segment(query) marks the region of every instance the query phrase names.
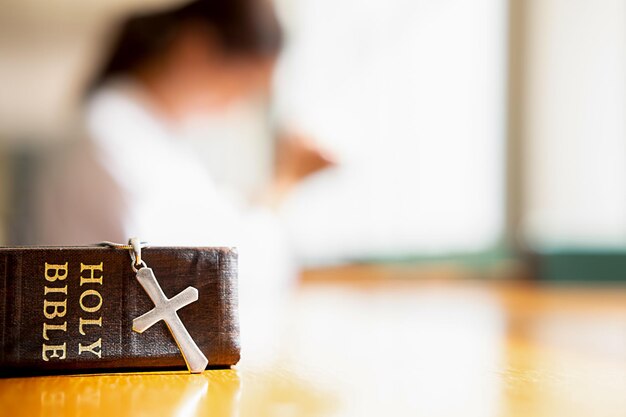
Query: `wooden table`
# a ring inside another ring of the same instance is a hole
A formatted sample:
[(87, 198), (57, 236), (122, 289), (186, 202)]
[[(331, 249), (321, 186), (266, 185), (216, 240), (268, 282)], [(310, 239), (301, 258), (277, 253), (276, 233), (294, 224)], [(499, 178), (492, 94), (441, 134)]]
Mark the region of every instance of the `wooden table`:
[(0, 380), (0, 416), (157, 416), (161, 415), (254, 416), (538, 416), (542, 417), (626, 416), (626, 288), (596, 288), (548, 287), (529, 284), (463, 280), (411, 279), (412, 271), (388, 269), (346, 269), (309, 273), (287, 304), (279, 335), (258, 345), (273, 347), (261, 355), (253, 352), (234, 370), (207, 371), (200, 376), (181, 373), (13, 378)]

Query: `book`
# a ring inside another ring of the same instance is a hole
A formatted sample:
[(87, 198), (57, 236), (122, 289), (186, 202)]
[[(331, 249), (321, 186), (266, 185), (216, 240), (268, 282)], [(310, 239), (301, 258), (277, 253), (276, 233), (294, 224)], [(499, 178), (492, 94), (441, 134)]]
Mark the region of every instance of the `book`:
[[(150, 371), (186, 369), (185, 361), (172, 334), (162, 319), (140, 333), (133, 331), (133, 320), (156, 307), (137, 279), (128, 250), (92, 246), (87, 247), (46, 247), (0, 248), (0, 376), (23, 374), (92, 373), (141, 370)], [(165, 296), (171, 299), (191, 285), (198, 290), (198, 299), (177, 310), (177, 314), (191, 337), (208, 360), (208, 368), (230, 367), (238, 362), (240, 353), (237, 296), (237, 252), (234, 248), (148, 247), (142, 250), (143, 261), (152, 269)]]

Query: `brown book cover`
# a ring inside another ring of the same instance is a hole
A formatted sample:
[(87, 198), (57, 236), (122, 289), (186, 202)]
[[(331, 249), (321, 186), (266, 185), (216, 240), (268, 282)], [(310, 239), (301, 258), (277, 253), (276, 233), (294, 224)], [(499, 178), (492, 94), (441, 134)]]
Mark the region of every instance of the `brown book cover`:
[[(154, 304), (137, 280), (127, 250), (94, 246), (90, 247), (60, 247), (0, 248), (0, 375), (64, 373), (92, 373), (118, 371), (186, 369), (185, 361), (165, 322), (159, 321), (140, 334), (132, 330), (133, 320), (154, 308)], [(198, 290), (198, 299), (176, 312), (193, 339), (208, 360), (208, 367), (227, 367), (239, 361), (239, 335), (237, 297), (237, 251), (231, 248), (148, 247), (142, 250), (142, 258), (153, 271), (165, 295), (170, 299), (191, 285)]]

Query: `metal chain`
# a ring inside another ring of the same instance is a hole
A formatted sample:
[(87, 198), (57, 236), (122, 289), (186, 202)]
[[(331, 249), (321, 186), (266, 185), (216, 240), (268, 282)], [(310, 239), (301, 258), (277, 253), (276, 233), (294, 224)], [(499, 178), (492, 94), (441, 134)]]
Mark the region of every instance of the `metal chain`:
[(146, 262), (142, 260), (141, 253), (141, 249), (147, 247), (147, 242), (143, 242), (138, 239), (140, 238), (133, 237), (135, 238), (130, 238), (128, 244), (123, 244), (107, 241), (103, 241), (96, 244), (99, 246), (103, 246), (118, 249), (128, 250), (130, 254), (131, 260), (131, 266), (134, 272), (137, 272), (139, 268), (143, 267), (143, 269), (147, 267)]

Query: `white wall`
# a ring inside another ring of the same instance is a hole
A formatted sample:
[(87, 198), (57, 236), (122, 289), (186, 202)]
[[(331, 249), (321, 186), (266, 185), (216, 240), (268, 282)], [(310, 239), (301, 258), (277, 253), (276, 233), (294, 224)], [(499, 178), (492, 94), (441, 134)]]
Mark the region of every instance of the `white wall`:
[(622, 0), (533, 0), (527, 2), (526, 62), (524, 68), (525, 97), (524, 101), (525, 181), (525, 233), (532, 243), (543, 245), (588, 245), (605, 246), (626, 244), (626, 132), (625, 128), (626, 26), (626, 3)]

